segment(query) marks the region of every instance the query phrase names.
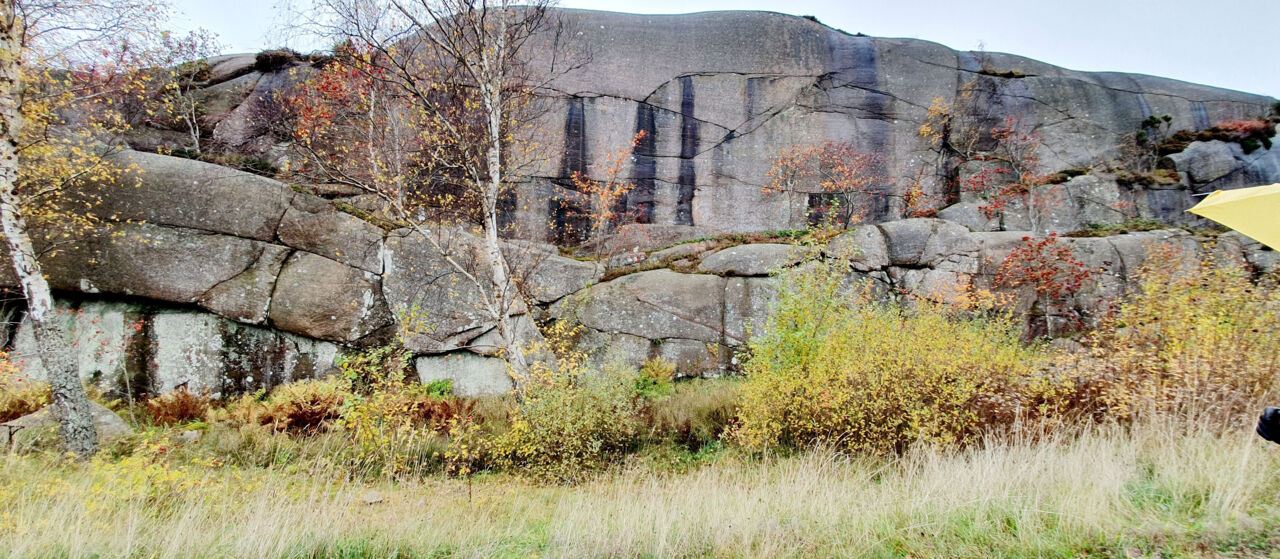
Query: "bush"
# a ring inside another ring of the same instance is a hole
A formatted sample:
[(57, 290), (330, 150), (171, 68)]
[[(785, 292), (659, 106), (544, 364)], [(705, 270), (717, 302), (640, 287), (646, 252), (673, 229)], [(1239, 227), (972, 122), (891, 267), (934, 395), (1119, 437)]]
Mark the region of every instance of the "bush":
[(495, 465), (524, 473), (537, 480), (567, 483), (579, 481), (592, 471), (601, 468), (631, 448), (636, 441), (638, 404), (634, 389), (637, 372), (617, 366), (606, 366), (600, 371), (589, 370), (580, 360), (560, 359), (560, 368), (552, 368), (536, 362), (530, 372), (519, 379), (518, 403), (511, 417), (509, 430), (496, 436), (491, 445)]
[(641, 397), (653, 398), (669, 394), (673, 391), (673, 379), (676, 373), (676, 365), (664, 359), (658, 358), (652, 358), (643, 363), (636, 377), (635, 384), (635, 390)]
[(254, 70), (261, 73), (269, 73), (278, 71), (299, 60), (300, 56), (297, 52), (290, 49), (273, 49), (260, 52), (256, 55), (255, 60)]
[(184, 385), (175, 390), (150, 399), (145, 402), (145, 408), (154, 423), (158, 425), (170, 426), (195, 420), (203, 420), (210, 408), (211, 399), (206, 395), (192, 393)]
[(341, 415), (342, 408), (349, 395), (345, 381), (336, 379), (306, 380), (280, 385), (268, 393), (262, 392), (244, 396), (229, 405), (220, 413), (221, 417), (243, 425), (256, 425), (269, 426), (276, 432), (287, 431), (297, 433), (314, 433), (329, 429)]
[(1143, 414), (1176, 415), (1179, 424), (1251, 420), (1260, 402), (1280, 390), (1280, 294), (1271, 283), (1253, 284), (1250, 271), (1237, 264), (1190, 260), (1175, 248), (1155, 247), (1141, 270), (1138, 290), (1101, 326), (1090, 342), (1090, 356), (1068, 365), (1078, 378), (1072, 406), (1083, 412), (1100, 417), (1128, 420)]
[(0, 352), (0, 423), (11, 421), (39, 410), (51, 403), (51, 396), (49, 384), (40, 382), (33, 382), (25, 378), (16, 364), (10, 362), (8, 354)]
[(879, 454), (900, 450), (916, 440), (950, 444), (972, 439), (986, 430), (1009, 425), (1027, 410), (1037, 408), (1052, 386), (1037, 369), (1043, 358), (1038, 348), (1019, 344), (1020, 325), (1004, 313), (959, 313), (928, 302), (917, 302), (913, 308), (873, 302), (867, 284), (846, 285), (847, 261), (830, 262), (810, 262), (785, 273), (776, 308), (764, 335), (751, 340), (735, 439), (750, 450), (828, 446), (848, 451), (865, 451)]
[(411, 353), (387, 346), (339, 358), (337, 363), (348, 386), (350, 395), (341, 411), (342, 424), (351, 437), (356, 455), (353, 465), (366, 473), (395, 477), (419, 471), (424, 463), (432, 459), (429, 455), (439, 437), (447, 434), (459, 418), (470, 418), (474, 409), (474, 402), (451, 397), (443, 398), (438, 395), (446, 388), (451, 392), (452, 386), (443, 384), (421, 385), (408, 379)]

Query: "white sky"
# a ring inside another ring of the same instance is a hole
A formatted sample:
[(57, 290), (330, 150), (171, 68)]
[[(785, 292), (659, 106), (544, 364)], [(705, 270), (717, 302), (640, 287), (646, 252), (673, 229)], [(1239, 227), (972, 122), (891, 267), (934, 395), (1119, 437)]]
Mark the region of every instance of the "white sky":
[[(1280, 97), (1280, 60), (1278, 56), (1276, 22), (1280, 21), (1280, 0), (735, 0), (562, 0), (562, 6), (639, 13), (683, 13), (731, 9), (776, 11), (800, 15), (812, 15), (831, 27), (883, 37), (912, 37), (938, 42), (959, 50), (977, 49), (981, 42), (988, 51), (1014, 53), (1076, 70), (1106, 70), (1144, 73)], [(218, 34), (229, 52), (252, 52), (283, 45), (282, 34), (272, 29), (278, 20), (274, 0), (173, 0), (179, 13), (172, 25), (180, 29), (202, 27)], [(290, 45), (309, 51), (310, 45)]]

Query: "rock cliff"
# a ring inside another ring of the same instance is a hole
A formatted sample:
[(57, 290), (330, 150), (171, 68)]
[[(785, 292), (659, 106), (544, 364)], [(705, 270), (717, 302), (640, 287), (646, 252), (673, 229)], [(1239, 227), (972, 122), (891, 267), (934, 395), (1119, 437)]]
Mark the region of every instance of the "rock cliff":
[[(922, 40), (866, 37), (830, 28), (809, 19), (768, 12), (718, 12), (672, 16), (638, 15), (563, 9), (558, 16), (578, 34), (574, 51), (590, 60), (580, 68), (554, 77), (548, 96), (548, 109), (535, 132), (542, 148), (541, 165), (507, 203), (507, 222), (521, 238), (558, 242), (581, 241), (571, 231), (585, 213), (568, 178), (575, 172), (594, 173), (596, 161), (628, 144), (635, 132), (647, 132), (627, 173), (637, 185), (625, 201), (631, 216), (664, 238), (805, 227), (809, 209), (824, 193), (811, 191), (790, 198), (761, 192), (773, 161), (785, 147), (847, 141), (856, 151), (881, 156), (888, 173), (877, 185), (868, 215), (870, 222), (906, 218), (904, 191), (917, 183), (940, 206), (960, 202), (951, 212), (976, 225), (973, 197), (957, 186), (981, 170), (919, 134), (934, 105), (961, 112), (979, 137), (1010, 118), (1041, 143), (1039, 170), (1046, 175), (1066, 170), (1088, 171), (1089, 175), (1062, 185), (1057, 195), (1063, 198), (1039, 229), (1069, 231), (1087, 223), (1122, 221), (1126, 215), (1113, 209), (1122, 203), (1137, 214), (1182, 223), (1195, 195), (1221, 187), (1280, 182), (1280, 151), (1266, 149), (1247, 154), (1227, 143), (1192, 147), (1195, 154), (1162, 163), (1182, 175), (1170, 184), (1134, 184), (1112, 171), (1147, 118), (1169, 116), (1167, 132), (1207, 130), (1220, 121), (1267, 116), (1276, 99), (1140, 74), (1074, 71), (1010, 54), (960, 51)], [(266, 73), (254, 71), (252, 54), (215, 59), (207, 88), (207, 125), (217, 143), (280, 162), (286, 149), (261, 121), (272, 113), (273, 96), (312, 71), (303, 61)], [(986, 228), (1026, 229), (1033, 220), (1017, 212)], [(156, 147), (155, 138), (148, 135), (138, 148)]]
[[(651, 17), (567, 9), (562, 16), (577, 28), (591, 63), (557, 79), (539, 134), (546, 152), (540, 167), (508, 202), (509, 255), (529, 296), (528, 305), (512, 310), (518, 328), (536, 338), (535, 322), (568, 319), (585, 326), (584, 347), (634, 363), (658, 356), (677, 362), (683, 375), (720, 374), (734, 368), (737, 351), (764, 323), (778, 283), (768, 272), (798, 263), (806, 254), (786, 243), (675, 242), (719, 234), (803, 228), (818, 191), (788, 198), (761, 192), (772, 161), (786, 146), (844, 142), (883, 158), (891, 175), (878, 185), (867, 223), (835, 237), (824, 250), (856, 254), (853, 272), (892, 292), (928, 295), (971, 286), (989, 288), (997, 266), (1030, 229), (1064, 231), (1122, 221), (1132, 214), (1183, 224), (1195, 193), (1280, 181), (1280, 150), (1199, 137), (1159, 160), (1167, 181), (1135, 181), (1109, 163), (1148, 117), (1169, 115), (1166, 133), (1206, 131), (1221, 120), (1265, 117), (1275, 99), (1142, 75), (1077, 72), (1006, 54), (959, 52), (926, 41), (855, 36), (802, 18), (753, 11)], [(474, 255), (474, 238), (462, 230), (414, 231), (371, 222), (338, 209), (353, 193), (317, 185), (295, 188), (270, 178), (147, 151), (180, 145), (181, 138), (160, 130), (141, 130), (129, 139), (134, 148), (112, 156), (136, 174), (125, 186), (84, 185), (104, 225), (43, 262), (66, 310), (66, 335), (77, 344), (82, 375), (111, 391), (161, 391), (182, 384), (224, 395), (329, 372), (340, 351), (398, 340), (414, 353), (421, 379), (453, 378), (463, 394), (495, 393), (510, 388), (503, 363), (493, 357), (493, 330), (466, 283), (441, 262), (440, 245), (457, 257)], [(935, 104), (964, 104), (979, 127), (1014, 118), (1043, 145), (1042, 173), (1069, 171), (1054, 187), (1065, 202), (1049, 208), (1012, 208), (993, 218), (955, 184), (981, 171), (981, 161), (962, 161), (918, 132)], [(551, 242), (577, 243), (566, 229), (587, 209), (575, 205), (568, 178), (627, 142), (638, 130), (648, 133), (627, 171), (637, 186), (625, 200), (643, 240), (609, 247), (641, 249), (627, 255), (638, 271), (603, 281), (605, 264), (562, 257)], [(275, 95), (311, 71), (304, 61), (261, 73), (247, 54), (211, 60), (211, 77), (202, 88), (204, 126), (223, 149), (282, 164), (289, 146), (263, 124)], [(1108, 298), (1124, 293), (1153, 243), (1169, 243), (1274, 270), (1276, 254), (1233, 234), (1206, 248), (1184, 230), (1174, 229), (1068, 241), (1097, 277), (1071, 305), (1086, 317), (1098, 313)], [(935, 218), (904, 218), (906, 179), (914, 177), (945, 205)], [(38, 377), (27, 326), (10, 333), (17, 357)], [(1039, 315), (1031, 320), (1045, 326), (1063, 318)]]

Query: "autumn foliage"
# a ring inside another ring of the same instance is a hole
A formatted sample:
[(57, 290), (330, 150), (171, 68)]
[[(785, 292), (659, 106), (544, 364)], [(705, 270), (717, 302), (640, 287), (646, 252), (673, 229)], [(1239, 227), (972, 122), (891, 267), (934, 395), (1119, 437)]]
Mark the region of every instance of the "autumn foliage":
[(888, 180), (883, 156), (858, 152), (850, 142), (828, 142), (821, 144), (788, 147), (783, 149), (766, 175), (768, 182), (761, 191), (767, 194), (784, 193), (791, 197), (800, 192), (810, 195), (808, 221), (810, 225), (845, 226), (861, 222), (878, 198), (886, 195), (877, 188)]
[(421, 148), (420, 133), (414, 129), (413, 112), (401, 96), (402, 92), (387, 83), (386, 68), (376, 63), (369, 53), (347, 46), (339, 57), (327, 64), (312, 78), (304, 82), (284, 100), (293, 121), (294, 146), (302, 155), (290, 170), (316, 182), (337, 183), (367, 191), (403, 204), (420, 166), (415, 160)]
[(644, 130), (635, 134), (629, 146), (606, 155), (603, 163), (600, 167), (601, 179), (596, 180), (580, 172), (575, 172), (571, 178), (574, 190), (586, 196), (590, 209), (589, 217), (591, 229), (589, 233), (591, 238), (597, 238), (612, 233), (614, 229), (625, 221), (627, 217), (621, 204), (625, 197), (636, 185), (624, 174), (635, 150), (647, 135)]
[(1071, 299), (1078, 294), (1096, 272), (1077, 258), (1072, 247), (1058, 238), (1055, 233), (1041, 238), (1024, 236), (1020, 245), (1013, 249), (1000, 265), (995, 281), (997, 285), (1014, 289), (1029, 288), (1033, 291), (1045, 314), (1049, 316), (1049, 334), (1054, 335), (1053, 317), (1066, 320), (1073, 325), (1079, 325), (1079, 315), (1070, 305)]

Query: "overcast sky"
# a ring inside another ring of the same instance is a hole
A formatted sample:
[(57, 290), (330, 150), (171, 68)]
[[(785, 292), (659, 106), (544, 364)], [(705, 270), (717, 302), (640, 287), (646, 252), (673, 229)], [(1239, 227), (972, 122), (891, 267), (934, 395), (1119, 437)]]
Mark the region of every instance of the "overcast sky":
[[(683, 13), (732, 9), (777, 11), (799, 15), (813, 15), (825, 24), (847, 31), (883, 37), (912, 37), (938, 42), (959, 50), (976, 50), (981, 43), (987, 51), (1014, 53), (1072, 69), (1138, 72), (1280, 97), (1280, 62), (1277, 56), (1276, 22), (1280, 21), (1280, 0), (966, 0), (563, 0), (561, 6), (638, 13)], [(278, 19), (273, 0), (173, 0), (180, 13), (172, 24), (179, 29), (202, 27), (218, 34), (229, 52), (251, 52), (282, 45), (281, 34), (272, 29)]]

